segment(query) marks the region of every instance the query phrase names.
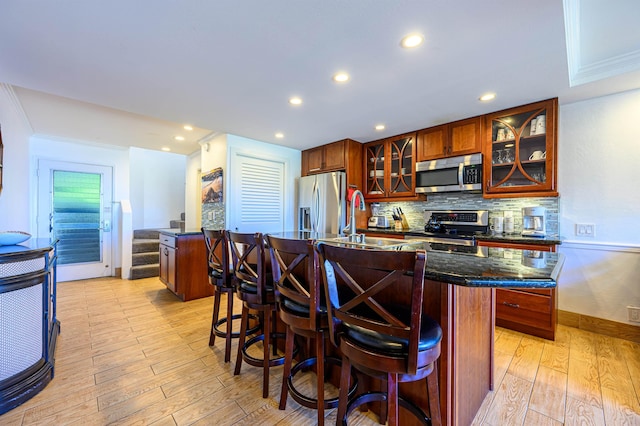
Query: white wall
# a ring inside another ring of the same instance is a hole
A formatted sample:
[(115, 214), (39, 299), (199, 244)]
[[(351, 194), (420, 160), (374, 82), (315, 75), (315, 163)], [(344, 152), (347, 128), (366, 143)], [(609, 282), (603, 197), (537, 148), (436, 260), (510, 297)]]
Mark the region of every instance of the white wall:
[(0, 124), (4, 148), (3, 161), (3, 185), (0, 195), (0, 231), (17, 230), (31, 233), (30, 217), (34, 214), (30, 206), (29, 199), (29, 138), (32, 132), (28, 123), (24, 117), (11, 87), (5, 84), (0, 84)]
[(181, 213), (185, 212), (185, 195), (186, 159), (185, 155), (135, 148), (130, 148), (131, 183), (130, 181), (132, 196), (131, 201), (133, 213), (133, 229), (168, 228), (171, 220), (180, 219)]
[[(640, 160), (640, 139), (638, 129), (640, 121), (640, 90), (627, 92), (561, 106), (559, 119), (558, 160), (560, 203), (560, 231), (564, 240), (559, 250), (566, 258), (559, 285), (559, 309), (629, 324), (627, 313), (626, 305), (640, 306), (640, 187), (640, 176), (636, 173)], [(576, 223), (595, 223), (596, 231), (593, 237), (575, 236)]]
[(191, 230), (196, 229), (200, 229), (202, 221), (201, 200), (201, 153), (197, 152), (187, 157), (186, 168), (185, 206), (185, 228)]

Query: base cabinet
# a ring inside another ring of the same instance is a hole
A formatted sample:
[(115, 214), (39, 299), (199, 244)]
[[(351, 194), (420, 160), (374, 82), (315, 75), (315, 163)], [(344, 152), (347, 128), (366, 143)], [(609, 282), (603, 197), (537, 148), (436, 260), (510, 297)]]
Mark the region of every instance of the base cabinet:
[(187, 233), (183, 234), (165, 233), (160, 233), (160, 279), (167, 287), (171, 291), (183, 301), (206, 297), (213, 295), (213, 289), (208, 280), (206, 258), (206, 247), (201, 233)]
[[(553, 289), (496, 289), (496, 325), (502, 327), (554, 341), (557, 324), (557, 289)], [(478, 245), (494, 247), (509, 248), (537, 251), (555, 251), (555, 245), (511, 244), (479, 241)]]

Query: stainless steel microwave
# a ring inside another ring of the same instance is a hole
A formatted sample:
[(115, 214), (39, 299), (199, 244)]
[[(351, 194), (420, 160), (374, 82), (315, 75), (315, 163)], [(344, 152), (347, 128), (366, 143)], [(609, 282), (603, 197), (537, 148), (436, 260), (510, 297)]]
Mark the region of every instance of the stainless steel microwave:
[(482, 154), (474, 154), (464, 156), (452, 157), (416, 163), (416, 193), (455, 192), (465, 191), (474, 192), (480, 192), (482, 189)]

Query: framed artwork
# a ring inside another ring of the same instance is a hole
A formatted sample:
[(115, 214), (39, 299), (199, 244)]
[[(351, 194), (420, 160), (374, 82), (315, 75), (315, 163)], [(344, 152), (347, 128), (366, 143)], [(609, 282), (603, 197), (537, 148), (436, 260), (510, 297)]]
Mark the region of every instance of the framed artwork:
[(217, 168), (202, 174), (202, 203), (218, 203), (223, 201), (223, 172), (222, 168)]

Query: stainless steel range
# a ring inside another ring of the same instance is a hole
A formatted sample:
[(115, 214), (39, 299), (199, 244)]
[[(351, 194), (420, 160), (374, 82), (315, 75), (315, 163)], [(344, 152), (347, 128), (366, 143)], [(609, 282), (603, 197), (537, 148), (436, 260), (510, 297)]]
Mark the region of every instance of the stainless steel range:
[(408, 239), (419, 239), (429, 243), (427, 249), (431, 251), (441, 251), (458, 253), (486, 257), (488, 252), (488, 247), (477, 246), (474, 236), (480, 234), (486, 234), (488, 231), (488, 211), (484, 210), (448, 210), (446, 211), (425, 211), (424, 215), (425, 223), (425, 234), (405, 237)]

